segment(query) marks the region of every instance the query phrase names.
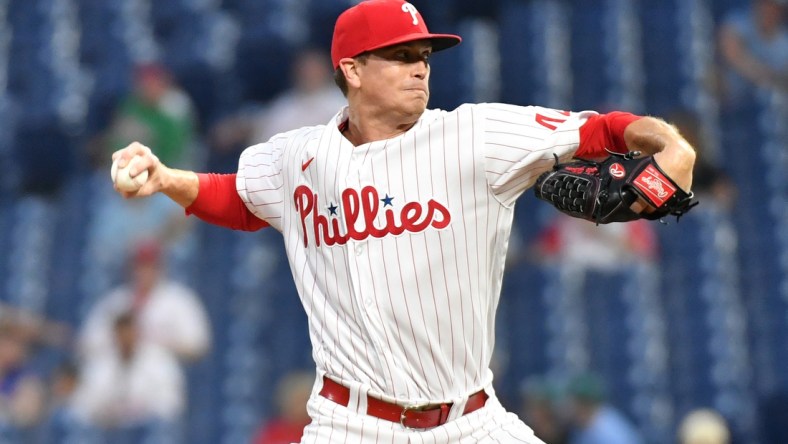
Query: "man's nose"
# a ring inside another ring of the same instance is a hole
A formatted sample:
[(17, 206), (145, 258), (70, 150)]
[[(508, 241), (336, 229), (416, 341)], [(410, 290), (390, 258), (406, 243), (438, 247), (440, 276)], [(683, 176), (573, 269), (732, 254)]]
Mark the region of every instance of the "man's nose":
[(428, 65), (426, 61), (422, 60), (415, 63), (414, 72), (414, 76), (420, 79), (425, 79), (428, 71)]

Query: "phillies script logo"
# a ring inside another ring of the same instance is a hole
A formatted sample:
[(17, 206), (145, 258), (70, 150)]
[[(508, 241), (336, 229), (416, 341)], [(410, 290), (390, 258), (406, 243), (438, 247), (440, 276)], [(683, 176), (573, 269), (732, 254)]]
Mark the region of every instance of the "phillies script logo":
[[(359, 241), (372, 237), (381, 238), (387, 235), (398, 235), (406, 232), (419, 233), (430, 227), (441, 229), (447, 227), (451, 221), (451, 214), (445, 206), (431, 198), (426, 204), (415, 202), (405, 203), (397, 214), (392, 203), (393, 198), (387, 195), (382, 200), (374, 187), (367, 186), (358, 191), (349, 187), (342, 192), (340, 207), (336, 207), (333, 202), (328, 206), (329, 216), (319, 213), (321, 207), (318, 196), (307, 185), (300, 185), (295, 189), (294, 196), (296, 210), (300, 215), (304, 238), (304, 246), (307, 247), (309, 242), (309, 232), (313, 233), (315, 245), (319, 247), (323, 243), (328, 246), (343, 245), (352, 239)], [(375, 220), (381, 213), (385, 219), (385, 226), (376, 225)], [(342, 222), (337, 215), (337, 209), (345, 216)], [(362, 222), (362, 229), (357, 228), (357, 222)], [(307, 220), (311, 215), (311, 222), (309, 230)]]

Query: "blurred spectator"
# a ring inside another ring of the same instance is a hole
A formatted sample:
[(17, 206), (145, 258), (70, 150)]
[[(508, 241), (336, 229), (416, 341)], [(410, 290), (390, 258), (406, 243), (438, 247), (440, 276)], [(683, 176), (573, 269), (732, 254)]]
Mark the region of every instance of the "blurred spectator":
[(755, 95), (755, 88), (767, 88), (788, 91), (788, 26), (785, 21), (787, 0), (752, 0), (748, 9), (734, 11), (725, 18), (720, 29), (719, 38), (721, 52), (726, 66), (724, 94), (730, 104), (735, 106), (743, 104)]
[(50, 376), (48, 386), (48, 398), (46, 404), (47, 412), (40, 431), (40, 442), (45, 443), (61, 442), (75, 419), (73, 413), (73, 396), (79, 383), (79, 370), (75, 362), (69, 359), (65, 359), (54, 368)]
[(529, 252), (533, 259), (539, 262), (556, 262), (566, 267), (609, 272), (621, 270), (623, 265), (634, 262), (647, 263), (652, 262), (658, 254), (657, 239), (650, 221), (640, 220), (624, 224), (615, 224), (597, 225), (592, 222), (568, 216), (558, 212), (550, 224), (539, 236)]
[(69, 360), (65, 360), (58, 365), (52, 373), (49, 385), (49, 398), (47, 404), (49, 411), (50, 420), (60, 420), (62, 416), (68, 414), (74, 394), (79, 383), (79, 370), (75, 362)]
[(47, 319), (24, 310), (19, 309), (7, 304), (0, 303), (0, 324), (6, 328), (13, 331), (22, 341), (29, 344), (42, 345), (54, 347), (64, 347), (70, 345), (72, 331), (70, 327), (63, 323)]
[(706, 409), (699, 409), (691, 412), (684, 417), (679, 426), (678, 434), (679, 444), (730, 444), (730, 432), (723, 417), (718, 413), (712, 410)]
[(679, 109), (669, 114), (667, 120), (673, 124), (690, 144), (695, 148), (697, 156), (693, 174), (693, 191), (704, 204), (712, 202), (721, 209), (731, 209), (735, 201), (737, 192), (736, 187), (729, 175), (712, 160), (710, 148), (702, 136), (701, 123), (697, 114), (691, 111)]
[(128, 263), (129, 282), (114, 289), (99, 300), (89, 313), (79, 336), (79, 349), (86, 358), (113, 348), (113, 322), (119, 314), (130, 311), (137, 316), (141, 337), (168, 350), (183, 361), (192, 361), (201, 357), (208, 351), (210, 344), (210, 328), (207, 315), (198, 295), (191, 289), (166, 277), (161, 248), (155, 241), (144, 241), (137, 245)]
[(157, 156), (163, 161), (169, 161), (173, 167), (185, 168), (194, 165), (196, 154), (194, 148), (196, 125), (192, 101), (174, 81), (169, 71), (160, 64), (150, 63), (137, 66), (134, 71), (132, 92), (123, 100), (115, 111), (111, 125), (106, 134), (93, 144), (94, 161), (98, 169), (102, 171), (110, 165), (110, 154), (134, 141), (138, 141), (154, 149)]
[[(194, 231), (195, 223), (194, 218), (186, 218), (182, 208), (163, 196), (153, 196), (149, 199), (123, 199), (116, 195), (101, 196), (88, 231), (87, 247), (91, 266), (100, 274), (111, 282), (115, 282), (123, 277), (123, 270), (126, 259), (133, 251), (135, 245), (148, 239), (155, 238), (161, 241), (165, 255), (166, 263), (172, 267), (180, 266), (189, 260), (195, 247)], [(107, 189), (101, 191), (114, 193), (107, 173)]]
[(35, 425), (41, 418), (44, 407), (44, 390), (42, 381), (35, 373), (29, 364), (30, 350), (30, 339), (26, 332), (8, 323), (0, 323), (0, 423), (5, 423), (15, 427), (23, 428)]
[(72, 406), (75, 417), (83, 423), (104, 428), (124, 428), (159, 422), (176, 423), (182, 415), (185, 407), (184, 375), (175, 357), (167, 350), (144, 339), (137, 325), (138, 320), (132, 311), (116, 316), (112, 322), (113, 348), (101, 350), (87, 356), (80, 375), (79, 383), (73, 396)]
[(568, 390), (571, 406), (571, 418), (574, 428), (569, 443), (574, 444), (640, 444), (645, 442), (635, 427), (622, 413), (606, 402), (605, 390), (602, 382), (596, 375), (586, 374), (575, 377), (569, 384)]
[(310, 397), (315, 380), (315, 373), (305, 372), (296, 372), (285, 375), (279, 382), (276, 391), (276, 397), (277, 415), (266, 422), (257, 433), (253, 444), (287, 444), (301, 441), (303, 430), (311, 421), (306, 408), (307, 402)]
[(141, 238), (155, 236), (167, 242), (174, 257), (173, 262), (180, 266), (179, 260), (187, 260), (194, 241), (189, 235), (194, 224), (191, 219), (184, 217), (182, 208), (165, 198), (137, 200), (123, 200), (113, 192), (109, 176), (110, 154), (136, 140), (153, 148), (160, 159), (169, 159), (174, 167), (185, 168), (194, 166), (200, 161), (199, 157), (194, 109), (191, 100), (174, 81), (169, 71), (161, 65), (154, 63), (138, 65), (134, 71), (132, 92), (122, 101), (116, 110), (108, 130), (90, 144), (96, 170), (106, 187), (102, 187), (97, 193), (93, 216), (88, 234), (88, 245), (90, 266), (97, 270), (97, 274), (107, 277), (112, 282), (118, 279), (122, 263), (131, 246)]
[(267, 141), (274, 135), (300, 127), (326, 123), (333, 116), (347, 103), (334, 83), (330, 60), (324, 51), (309, 48), (301, 51), (297, 56), (292, 69), (293, 87), (281, 94), (270, 103), (256, 111), (230, 118), (216, 125), (212, 132), (213, 145), (219, 150), (228, 151)]
[(560, 389), (554, 384), (543, 378), (534, 377), (528, 379), (523, 386), (523, 404), (521, 410), (521, 419), (534, 430), (535, 435), (546, 443), (553, 444), (568, 444), (568, 428), (560, 410)]

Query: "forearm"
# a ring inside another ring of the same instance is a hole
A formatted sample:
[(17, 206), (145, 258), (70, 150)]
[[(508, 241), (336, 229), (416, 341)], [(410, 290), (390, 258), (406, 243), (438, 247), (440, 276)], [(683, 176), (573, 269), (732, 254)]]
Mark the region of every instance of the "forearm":
[(181, 206), (186, 208), (193, 204), (198, 195), (200, 184), (196, 172), (172, 169), (162, 166), (160, 168), (165, 171), (161, 171), (161, 187), (160, 191)]
[(691, 190), (692, 180), (692, 173), (696, 156), (693, 148), (679, 133), (673, 126), (659, 119), (651, 117), (646, 117), (631, 123), (624, 132), (624, 138), (631, 151), (640, 151), (647, 155), (653, 155), (656, 162), (664, 172), (674, 180), (679, 187), (686, 191)]
[(149, 196), (161, 192), (186, 209), (187, 214), (192, 214), (210, 223), (239, 230), (252, 231), (268, 226), (266, 222), (258, 218), (248, 210), (238, 194), (235, 185), (235, 175), (198, 174), (191, 171), (172, 169), (161, 163), (149, 148), (137, 142), (134, 142), (127, 147), (114, 153), (113, 160), (118, 162), (118, 168), (125, 167), (135, 157), (139, 157), (128, 173), (134, 178), (141, 170), (147, 170), (149, 174), (148, 179), (138, 190), (131, 192), (120, 190), (116, 184), (116, 189), (124, 198), (133, 198)]

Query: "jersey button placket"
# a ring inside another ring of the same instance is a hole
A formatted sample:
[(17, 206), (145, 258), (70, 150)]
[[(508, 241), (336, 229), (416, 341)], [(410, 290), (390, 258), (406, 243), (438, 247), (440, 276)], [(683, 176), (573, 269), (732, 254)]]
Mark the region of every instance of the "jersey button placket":
[[(361, 316), (361, 321), (366, 331), (366, 337), (376, 352), (377, 366), (382, 370), (384, 363), (382, 357), (387, 354), (386, 349), (382, 347), (381, 339), (374, 334), (372, 326), (375, 322), (375, 299), (368, 294), (374, 286), (368, 273), (369, 265), (368, 257), (370, 246), (368, 240), (351, 241), (345, 246), (348, 261), (350, 265), (349, 270), (350, 281), (354, 292), (354, 298), (357, 302)], [(364, 160), (367, 156), (366, 149), (361, 149), (357, 147), (352, 155), (347, 176), (346, 186), (360, 191), (362, 187), (362, 182), (369, 183), (372, 179), (365, 168)]]
[[(363, 307), (360, 277), (358, 272), (360, 264), (358, 262), (363, 252), (365, 241), (350, 241), (345, 245), (348, 262), (350, 263), (349, 274), (354, 294), (358, 304)], [(361, 174), (360, 169), (362, 167), (364, 150), (357, 148), (352, 153), (348, 169), (346, 187), (358, 190), (360, 189)]]

